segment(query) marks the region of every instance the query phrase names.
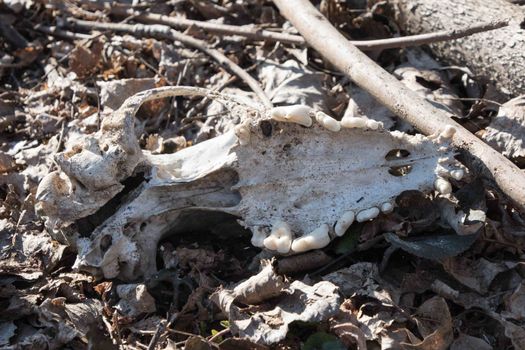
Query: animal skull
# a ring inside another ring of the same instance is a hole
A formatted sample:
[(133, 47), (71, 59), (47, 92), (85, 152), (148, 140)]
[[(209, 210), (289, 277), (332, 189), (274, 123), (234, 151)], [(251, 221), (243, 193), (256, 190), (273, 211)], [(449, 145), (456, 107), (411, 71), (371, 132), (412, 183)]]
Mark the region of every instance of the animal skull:
[[(407, 190), (431, 191), (435, 189), (444, 194), (450, 193), (451, 187), (448, 178), (460, 179), (463, 174), (462, 166), (453, 157), (454, 153), (448, 143), (455, 130), (447, 125), (439, 136), (427, 137), (383, 130), (379, 122), (357, 118), (346, 118), (340, 122), (321, 112), (316, 112), (304, 105), (276, 107), (270, 110), (242, 105), (232, 97), (198, 88), (178, 86), (154, 89), (142, 92), (128, 99), (117, 112), (103, 121), (100, 132), (85, 137), (82, 143), (58, 155), (56, 159), (60, 169), (49, 174), (40, 183), (37, 194), (38, 208), (45, 213), (48, 229), (56, 231), (62, 230), (78, 220), (93, 214), (124, 189), (122, 182), (138, 172), (145, 173), (145, 181), (124, 196), (115, 212), (93, 231), (91, 236), (77, 239), (78, 254), (76, 266), (111, 278), (118, 277), (127, 280), (155, 273), (155, 259), (158, 242), (166, 233), (184, 229), (184, 223), (194, 214), (216, 211), (234, 215), (253, 233), (252, 244), (282, 254), (296, 253), (326, 247), (335, 236), (342, 236), (354, 221), (363, 222), (392, 211), (396, 196)], [(140, 149), (133, 127), (134, 115), (143, 102), (163, 97), (182, 95), (204, 95), (221, 101), (234, 113), (241, 115), (242, 122), (232, 130), (222, 135), (172, 154), (154, 155)]]

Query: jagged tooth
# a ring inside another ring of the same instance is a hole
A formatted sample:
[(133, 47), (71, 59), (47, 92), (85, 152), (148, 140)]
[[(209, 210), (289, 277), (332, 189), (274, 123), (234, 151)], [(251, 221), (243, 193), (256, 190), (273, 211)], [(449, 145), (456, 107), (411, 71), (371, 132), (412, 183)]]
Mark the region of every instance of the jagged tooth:
[(380, 211), (378, 207), (371, 207), (373, 208), (366, 209), (361, 211), (357, 214), (356, 219), (358, 222), (362, 222), (371, 220), (375, 218), (379, 215)]
[(250, 130), (248, 125), (242, 124), (240, 124), (235, 126), (234, 131), (239, 141), (240, 145), (245, 145), (249, 144), (250, 138)]
[(339, 236), (343, 236), (344, 234), (354, 221), (355, 217), (355, 213), (352, 211), (346, 211), (336, 223), (335, 226), (334, 230), (336, 235)]
[(343, 118), (340, 123), (342, 127), (347, 128), (366, 128), (367, 126), (367, 119), (356, 117), (343, 117)]
[(436, 190), (442, 194), (450, 194), (452, 191), (452, 187), (450, 183), (450, 182), (443, 178), (437, 178), (434, 183), (434, 186)]
[(269, 231), (267, 228), (261, 226), (257, 226), (252, 228), (252, 236), (251, 241), (252, 245), (256, 247), (263, 248), (264, 246), (264, 240), (268, 237)]
[(272, 230), (269, 236), (264, 239), (263, 243), (266, 248), (270, 250), (275, 250), (280, 253), (284, 254), (289, 252), (292, 241), (292, 232), (290, 227), (287, 223), (282, 221), (278, 221), (272, 226)]
[(375, 120), (367, 120), (366, 123), (366, 127), (370, 129), (375, 130), (379, 129), (382, 125), (383, 124)]
[(328, 224), (324, 224), (315, 230), (301, 237), (294, 240), (290, 248), (295, 252), (303, 252), (315, 249), (319, 249), (325, 247), (330, 243), (329, 228)]
[(337, 120), (326, 114), (324, 112), (318, 111), (315, 115), (316, 121), (322, 126), (327, 129), (331, 131), (336, 132), (340, 131), (341, 127), (340, 123)]
[(275, 107), (270, 111), (270, 115), (272, 119), (279, 121), (286, 122), (291, 122), (299, 124), (308, 127), (310, 127), (313, 123), (311, 116), (310, 116), (313, 112), (311, 108), (305, 105), (293, 105), (289, 106), (285, 106)]
[(451, 125), (446, 125), (440, 134), (440, 136), (444, 138), (451, 139), (457, 131), (455, 127)]
[(383, 213), (387, 214), (393, 212), (394, 207), (392, 203), (388, 202), (386, 202), (382, 204), (380, 209), (382, 213)]
[(458, 170), (453, 170), (449, 172), (450, 177), (452, 177), (454, 179), (459, 181), (460, 180), (464, 177), (464, 170), (460, 169), (456, 169)]

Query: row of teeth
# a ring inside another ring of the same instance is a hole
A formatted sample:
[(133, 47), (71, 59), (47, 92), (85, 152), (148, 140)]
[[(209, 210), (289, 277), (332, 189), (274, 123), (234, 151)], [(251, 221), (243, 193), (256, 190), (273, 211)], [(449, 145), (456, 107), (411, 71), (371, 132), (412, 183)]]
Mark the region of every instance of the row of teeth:
[(276, 121), (296, 123), (308, 127), (312, 126), (313, 122), (312, 115), (319, 124), (328, 130), (335, 132), (339, 131), (343, 128), (356, 128), (378, 130), (383, 124), (377, 121), (363, 118), (351, 117), (346, 117), (339, 121), (321, 111), (315, 111), (310, 107), (303, 105), (293, 105), (289, 106), (273, 107), (270, 112), (270, 117)]
[[(330, 235), (330, 225), (324, 224), (311, 232), (293, 240), (293, 234), (291, 228), (286, 222), (278, 221), (272, 226), (271, 233), (266, 227), (256, 227), (252, 230), (253, 234), (251, 242), (254, 246), (274, 251), (283, 254), (291, 252), (299, 253), (322, 248), (328, 245), (332, 239)], [(335, 236), (343, 236), (347, 230), (354, 221), (363, 222), (371, 220), (377, 217), (381, 212), (386, 213), (392, 212), (394, 208), (391, 203), (387, 202), (382, 204), (380, 208), (374, 207), (360, 211), (356, 215), (354, 211), (344, 212), (334, 227)]]
[[(337, 132), (344, 128), (352, 128), (376, 130), (383, 127), (383, 123), (374, 120), (357, 117), (344, 117), (340, 122), (323, 112), (319, 111), (314, 111), (311, 107), (304, 105), (292, 105), (290, 106), (281, 106), (272, 108), (269, 113), (271, 118), (277, 121), (294, 123), (309, 127), (313, 126), (313, 118), (321, 126), (333, 132)], [(247, 122), (235, 127), (235, 132), (241, 145), (248, 144), (250, 139), (250, 130)], [(433, 137), (438, 139), (438, 143), (452, 138), (456, 132), (456, 128), (451, 125), (446, 125), (440, 133)]]

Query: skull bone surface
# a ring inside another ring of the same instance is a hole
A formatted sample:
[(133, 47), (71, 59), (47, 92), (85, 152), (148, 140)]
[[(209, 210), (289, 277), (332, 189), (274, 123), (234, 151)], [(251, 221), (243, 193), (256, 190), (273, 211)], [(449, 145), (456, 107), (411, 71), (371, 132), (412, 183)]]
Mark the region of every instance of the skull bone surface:
[[(81, 144), (57, 155), (57, 162), (60, 168), (42, 180), (37, 193), (38, 207), (45, 213), (47, 227), (55, 233), (64, 231), (72, 224), (97, 215), (100, 209), (109, 205), (115, 206), (111, 214), (96, 226), (89, 236), (76, 238), (78, 253), (76, 266), (108, 278), (119, 277), (127, 281), (155, 273), (156, 245), (165, 234), (179, 232), (198, 221), (205, 224), (208, 212), (222, 212), (238, 217), (241, 224), (252, 231), (252, 244), (279, 254), (292, 254), (325, 247), (336, 237), (342, 235), (354, 221), (363, 222), (393, 210), (395, 197), (407, 190), (450, 192), (449, 178), (460, 179), (463, 173), (462, 166), (454, 158), (454, 151), (448, 144), (454, 130), (446, 126), (440, 135), (428, 137), (384, 130), (379, 122), (357, 118), (348, 118), (338, 121), (323, 113), (302, 105), (276, 107), (270, 110), (240, 104), (232, 97), (193, 87), (176, 86), (147, 90), (128, 99), (116, 113), (103, 121), (100, 132), (86, 136)], [(242, 122), (229, 132), (172, 154), (154, 155), (140, 149), (133, 127), (134, 115), (144, 101), (178, 95), (204, 95), (218, 100), (240, 115)], [(123, 183), (141, 173), (144, 181), (123, 194)]]

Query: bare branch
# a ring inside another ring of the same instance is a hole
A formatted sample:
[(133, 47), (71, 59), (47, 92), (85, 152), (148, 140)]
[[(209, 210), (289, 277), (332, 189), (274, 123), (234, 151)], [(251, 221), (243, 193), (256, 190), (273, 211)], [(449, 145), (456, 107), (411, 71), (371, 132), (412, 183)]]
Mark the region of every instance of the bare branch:
[(133, 25), (118, 23), (105, 23), (72, 19), (68, 19), (67, 25), (81, 29), (94, 30), (109, 30), (128, 33), (140, 37), (153, 37), (177, 41), (206, 53), (221, 65), (237, 76), (247, 84), (255, 93), (266, 107), (271, 107), (272, 103), (263, 90), (259, 83), (249, 74), (243, 69), (219, 51), (213, 48), (209, 47), (205, 41), (199, 40), (174, 30), (167, 26), (163, 25), (149, 25), (137, 24)]
[[(134, 20), (142, 23), (159, 24), (167, 25), (174, 28), (185, 29), (190, 27), (194, 27), (205, 31), (209, 33), (221, 35), (234, 35), (256, 40), (262, 40), (279, 42), (288, 44), (305, 45), (305, 42), (302, 36), (276, 32), (256, 28), (252, 26), (239, 26), (195, 20), (152, 13), (146, 13), (121, 6), (113, 6), (106, 8), (102, 4), (80, 1), (88, 6), (107, 9), (112, 14), (119, 16), (133, 16)], [(361, 50), (365, 51), (416, 46), (441, 41), (457, 39), (477, 33), (488, 31), (500, 28), (508, 25), (508, 22), (502, 20), (476, 24), (464, 27), (416, 35), (402, 37), (372, 40), (349, 41), (354, 45)]]
[(303, 36), (308, 43), (336, 67), (343, 72), (358, 85), (375, 97), (377, 100), (402, 119), (410, 123), (427, 135), (435, 134), (441, 131), (448, 125), (454, 126), (457, 131), (453, 137), (454, 144), (464, 151), (473, 165), (483, 174), (495, 182), (503, 192), (511, 198), (518, 207), (525, 211), (525, 174), (510, 161), (475, 136), (452, 119), (453, 115), (445, 112), (435, 107), (416, 93), (410, 90), (353, 45), (335, 28), (328, 21), (308, 0), (274, 0), (284, 17), (288, 19)]

